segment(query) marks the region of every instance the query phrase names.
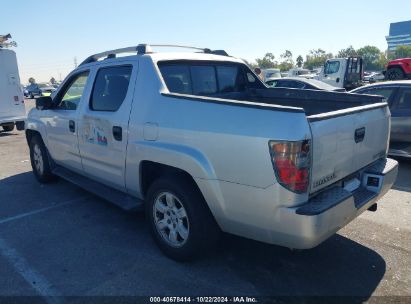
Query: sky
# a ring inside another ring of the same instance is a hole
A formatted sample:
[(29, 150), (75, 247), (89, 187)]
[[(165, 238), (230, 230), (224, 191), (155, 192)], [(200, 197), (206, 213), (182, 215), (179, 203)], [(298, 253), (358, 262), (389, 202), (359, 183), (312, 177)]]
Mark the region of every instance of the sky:
[(311, 49), (321, 48), (329, 52), (336, 53), (341, 49), (352, 45), (355, 49), (367, 45), (374, 45), (384, 51), (387, 47), (385, 36), (389, 34), (389, 23), (410, 20), (411, 0), (386, 1), (372, 0), (356, 0), (334, 1), (318, 0), (254, 1), (211, 0), (207, 1), (185, 0), (164, 1), (160, 0), (139, 1), (135, 0), (95, 0), (43, 1), (6, 0), (0, 7), (0, 34), (10, 33), (18, 44), (16, 50), (19, 66), (21, 82), (26, 84), (29, 77), (34, 77), (38, 82), (47, 81), (53, 76), (58, 80), (65, 77), (74, 67), (74, 57), (79, 63), (90, 55), (108, 50), (135, 45), (140, 43), (189, 45), (214, 49), (225, 49), (230, 55), (252, 61), (268, 52), (272, 53), (278, 58), (287, 49), (293, 53), (294, 59), (299, 55), (305, 56)]

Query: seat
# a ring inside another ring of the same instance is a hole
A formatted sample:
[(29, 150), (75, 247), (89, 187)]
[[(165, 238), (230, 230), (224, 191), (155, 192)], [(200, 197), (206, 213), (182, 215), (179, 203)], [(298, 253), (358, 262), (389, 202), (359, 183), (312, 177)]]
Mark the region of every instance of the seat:
[(169, 91), (171, 92), (184, 94), (185, 92), (186, 94), (184, 85), (182, 81), (179, 77), (175, 76), (167, 76), (165, 79), (166, 84)]

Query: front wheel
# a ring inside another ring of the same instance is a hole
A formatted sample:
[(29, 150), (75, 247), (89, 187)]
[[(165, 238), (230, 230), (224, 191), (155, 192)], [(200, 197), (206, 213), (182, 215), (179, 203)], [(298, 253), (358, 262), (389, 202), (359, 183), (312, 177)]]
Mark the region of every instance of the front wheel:
[(5, 125), (2, 126), (4, 131), (6, 132), (10, 132), (13, 131), (15, 126), (14, 123), (13, 124)]
[(56, 178), (52, 173), (49, 161), (47, 149), (44, 144), (40, 136), (35, 135), (30, 142), (30, 156), (32, 169), (35, 176), (39, 182), (43, 183), (47, 183), (52, 181)]
[(148, 191), (146, 205), (146, 216), (149, 221), (151, 233), (160, 249), (169, 257), (175, 260), (182, 261), (191, 259), (203, 251), (212, 247), (213, 243), (218, 239), (219, 233), (219, 229), (201, 194), (194, 183), (186, 177), (172, 177), (168, 178), (161, 178), (153, 182)]

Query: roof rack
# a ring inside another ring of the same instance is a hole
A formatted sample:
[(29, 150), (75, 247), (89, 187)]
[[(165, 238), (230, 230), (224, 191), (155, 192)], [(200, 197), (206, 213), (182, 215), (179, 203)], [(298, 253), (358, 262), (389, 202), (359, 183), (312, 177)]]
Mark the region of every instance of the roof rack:
[(85, 59), (80, 65), (82, 65), (98, 61), (100, 59), (105, 57), (105, 59), (115, 58), (117, 54), (130, 53), (137, 53), (137, 55), (142, 55), (150, 53), (153, 53), (151, 47), (157, 47), (178, 48), (193, 49), (207, 54), (211, 54), (225, 56), (230, 56), (223, 50), (213, 50), (206, 48), (201, 48), (189, 46), (173, 45), (162, 45), (160, 44), (156, 45), (142, 44), (138, 44), (140, 45), (129, 47), (123, 48), (107, 51), (92, 55)]

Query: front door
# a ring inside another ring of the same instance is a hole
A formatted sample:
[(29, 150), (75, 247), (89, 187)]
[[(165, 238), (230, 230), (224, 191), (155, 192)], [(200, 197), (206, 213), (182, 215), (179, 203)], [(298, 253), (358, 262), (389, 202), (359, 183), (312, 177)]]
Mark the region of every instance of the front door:
[(341, 66), (341, 62), (337, 60), (329, 60), (325, 63), (324, 68), (324, 72), (323, 70), (324, 75), (322, 81), (336, 87), (343, 87), (343, 79), (341, 79), (341, 75), (340, 70)]
[(89, 72), (83, 71), (71, 76), (53, 100), (54, 107), (47, 111), (44, 116), (46, 127), (48, 149), (54, 161), (58, 164), (81, 173), (82, 167), (78, 143), (78, 117), (79, 105), (85, 97), (85, 90), (87, 83)]
[(137, 64), (134, 62), (129, 64), (113, 65), (100, 67), (97, 71), (89, 101), (82, 109), (79, 128), (79, 145), (84, 171), (88, 176), (101, 182), (121, 190), (125, 190), (125, 165), (127, 142), (129, 117), (132, 104), (134, 87), (137, 73)]

